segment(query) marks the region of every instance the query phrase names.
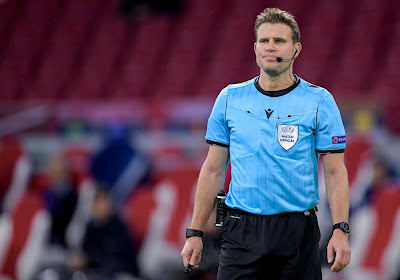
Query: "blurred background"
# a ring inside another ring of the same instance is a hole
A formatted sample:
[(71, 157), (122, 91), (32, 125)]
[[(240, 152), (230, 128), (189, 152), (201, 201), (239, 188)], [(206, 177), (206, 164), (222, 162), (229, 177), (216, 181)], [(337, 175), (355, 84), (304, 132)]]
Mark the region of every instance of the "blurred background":
[(322, 236), (321, 247), (324, 279), (400, 280), (400, 106), (398, 73), (400, 36), (400, 2), (396, 0), (295, 0), (172, 0), (0, 0), (0, 279), (139, 279), (174, 280), (185, 279), (214, 280), (218, 263), (219, 234), (210, 221), (206, 236), (201, 268), (188, 276), (184, 275), (180, 252), (185, 241), (184, 235), (191, 218), (196, 180), (208, 149), (204, 139), (207, 120), (216, 96), (228, 84), (249, 80), (259, 73), (253, 51), (255, 17), (266, 7), (278, 7), (294, 14), (300, 28), (303, 50), (293, 66), (297, 75), (332, 92), (342, 112), (348, 139), (345, 157), (351, 188), (351, 233), (352, 263), (340, 274), (331, 274), (325, 258), (332, 225), (325, 196), (323, 177), (320, 178), (321, 203), (318, 214)]

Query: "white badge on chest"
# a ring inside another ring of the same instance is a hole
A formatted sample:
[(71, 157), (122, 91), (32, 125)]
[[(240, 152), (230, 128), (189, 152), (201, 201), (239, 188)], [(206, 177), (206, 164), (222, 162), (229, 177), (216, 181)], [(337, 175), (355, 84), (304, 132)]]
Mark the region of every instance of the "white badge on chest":
[(288, 150), (292, 148), (297, 142), (298, 138), (298, 127), (299, 126), (295, 125), (278, 124), (278, 129), (277, 138), (278, 142), (283, 149)]

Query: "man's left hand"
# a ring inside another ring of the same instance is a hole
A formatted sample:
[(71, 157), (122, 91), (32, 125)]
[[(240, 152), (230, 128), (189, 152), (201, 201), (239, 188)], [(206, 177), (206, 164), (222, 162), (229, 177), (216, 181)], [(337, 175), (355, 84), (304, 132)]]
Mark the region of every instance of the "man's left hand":
[(340, 272), (344, 268), (350, 263), (351, 253), (348, 237), (348, 234), (346, 234), (339, 229), (335, 229), (333, 233), (332, 237), (329, 242), (327, 249), (328, 263), (332, 263), (334, 258), (334, 253), (336, 253), (335, 260), (331, 268), (331, 272)]

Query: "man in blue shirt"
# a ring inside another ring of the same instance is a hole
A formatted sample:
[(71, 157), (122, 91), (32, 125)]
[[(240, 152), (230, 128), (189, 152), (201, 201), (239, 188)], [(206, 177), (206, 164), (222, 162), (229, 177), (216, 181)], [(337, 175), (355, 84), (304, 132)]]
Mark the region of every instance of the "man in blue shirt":
[(182, 253), (184, 265), (196, 268), (201, 261), (202, 241), (202, 232), (212, 212), (214, 199), (223, 184), (227, 165), (231, 161), (232, 179), (225, 203), (230, 208), (222, 229), (222, 242), (218, 280), (249, 279), (322, 279), (318, 247), (320, 236), (317, 219), (314, 210), (319, 201), (317, 160), (321, 154), (324, 168), (327, 194), (333, 221), (333, 234), (328, 246), (328, 262), (332, 263), (336, 254), (331, 270), (339, 273), (350, 261), (350, 250), (348, 239), (349, 186), (344, 160), (346, 137), (340, 113), (332, 96), (326, 89), (310, 84), (293, 74), (293, 61), (301, 53), (300, 32), (292, 15), (282, 10), (267, 8), (258, 16), (255, 25), (256, 40), (254, 47), (257, 63), (260, 68), (260, 76), (246, 82), (227, 86), (218, 96), (208, 122), (206, 140), (210, 145), (209, 153), (200, 173), (197, 189), (193, 217)]

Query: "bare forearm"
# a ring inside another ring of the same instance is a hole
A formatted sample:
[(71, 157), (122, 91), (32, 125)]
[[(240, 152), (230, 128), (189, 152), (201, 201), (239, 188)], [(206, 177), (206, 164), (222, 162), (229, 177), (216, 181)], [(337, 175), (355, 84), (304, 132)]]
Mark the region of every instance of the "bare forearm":
[[(348, 221), (349, 215), (349, 187), (347, 171), (344, 162), (344, 153), (334, 153), (332, 154), (327, 154), (322, 156), (325, 174), (325, 180), (327, 196), (331, 211), (333, 224)], [(331, 268), (331, 272), (338, 272), (348, 265), (350, 261), (351, 252), (348, 238), (348, 234), (338, 229), (333, 231), (332, 236), (327, 247), (327, 251), (328, 263), (332, 263), (335, 258), (335, 260)], [(333, 256), (336, 252), (336, 257)]]
[(334, 170), (330, 172), (329, 171), (325, 173), (325, 180), (326, 186), (327, 196), (331, 211), (333, 223), (335, 224), (344, 221), (348, 221), (349, 216), (349, 187), (347, 171), (344, 165), (338, 167)]
[(216, 172), (208, 169), (205, 162), (199, 176), (199, 178), (196, 193), (194, 209), (193, 216), (191, 224), (191, 228), (200, 230), (204, 230), (208, 220), (213, 210), (214, 200), (218, 192), (222, 187), (224, 182), (226, 173), (226, 169), (220, 172)]

